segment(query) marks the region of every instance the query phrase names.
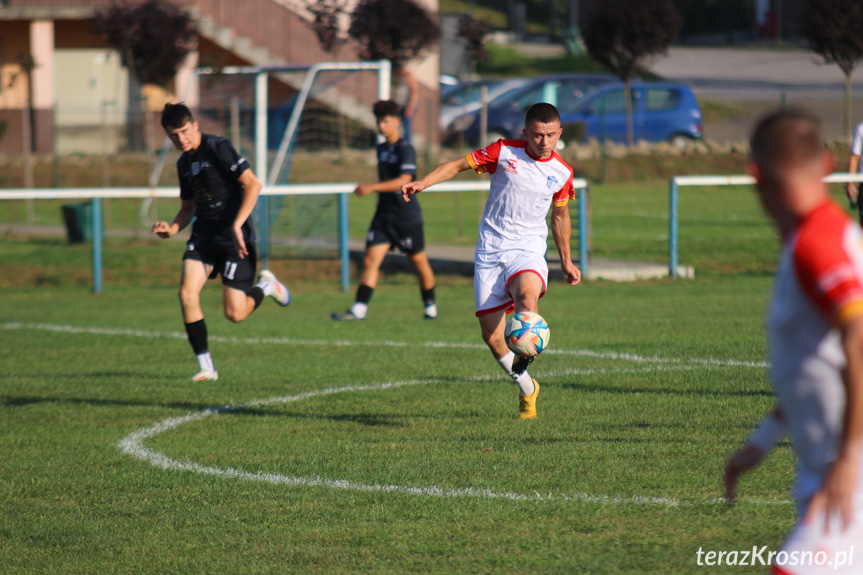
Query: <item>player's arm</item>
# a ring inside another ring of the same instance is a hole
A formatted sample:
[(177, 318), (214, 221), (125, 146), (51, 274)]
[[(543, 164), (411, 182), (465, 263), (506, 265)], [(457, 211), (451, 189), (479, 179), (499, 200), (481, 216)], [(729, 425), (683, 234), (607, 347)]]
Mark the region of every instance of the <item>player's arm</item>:
[(242, 230), (242, 226), (250, 216), (256, 204), (261, 191), (263, 187), (261, 182), (255, 175), (251, 169), (246, 169), (240, 176), (237, 181), (243, 185), (243, 198), (232, 226), (232, 233), (234, 242), (241, 259), (248, 255), (248, 251), (244, 241)]
[(758, 466), (787, 432), (786, 418), (778, 401), (774, 409), (750, 435), (745, 445), (729, 457), (724, 472), (724, 482), (726, 493), (726, 500), (733, 505), (736, 495), (736, 487), (742, 475)]
[(850, 523), (855, 520), (853, 516), (854, 503), (853, 498), (860, 481), (861, 457), (863, 457), (863, 315), (858, 314), (842, 322), (840, 313), (840, 331), (842, 344), (847, 363), (843, 379), (846, 395), (845, 408), (842, 431), (837, 448), (837, 456), (828, 470), (821, 488), (813, 497), (806, 517), (807, 521), (824, 511), (829, 516), (836, 514), (840, 517), (843, 528), (847, 528)]
[[(857, 174), (859, 169), (861, 155), (852, 153), (849, 160), (848, 172), (851, 174)], [(852, 203), (856, 202), (858, 197), (858, 189), (854, 182), (848, 182), (846, 188), (846, 193), (849, 199)]]
[(565, 281), (570, 285), (576, 285), (580, 282), (581, 274), (579, 268), (572, 263), (570, 251), (571, 225), (568, 206), (567, 202), (560, 205), (554, 205), (552, 209), (551, 225), (553, 238), (556, 245), (561, 262), (561, 268), (565, 275)]
[(413, 118), (417, 110), (419, 98), (419, 84), (415, 75), (411, 72), (407, 71), (404, 75), (404, 80), (409, 89), (409, 100), (405, 107), (404, 114), (406, 118)]
[(195, 214), (195, 204), (194, 200), (182, 200), (181, 206), (171, 225), (164, 221), (157, 221), (153, 226), (151, 232), (161, 238), (165, 239), (175, 235), (187, 227), (192, 220)]
[(359, 196), (363, 196), (368, 195), (375, 191), (382, 192), (396, 192), (401, 191), (402, 186), (410, 182), (413, 178), (413, 174), (407, 173), (399, 176), (393, 179), (372, 184), (361, 184), (356, 187), (354, 193)]
[(402, 195), (405, 201), (410, 201), (410, 196), (421, 192), (431, 186), (451, 179), (460, 173), (471, 168), (465, 156), (458, 159), (443, 163), (436, 168), (419, 181), (415, 181), (404, 184), (401, 188)]

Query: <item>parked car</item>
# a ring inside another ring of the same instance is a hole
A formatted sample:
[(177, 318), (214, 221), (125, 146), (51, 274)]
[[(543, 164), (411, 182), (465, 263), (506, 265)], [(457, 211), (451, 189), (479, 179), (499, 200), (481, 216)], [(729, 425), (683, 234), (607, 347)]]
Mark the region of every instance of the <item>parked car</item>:
[(489, 102), (512, 90), (520, 87), (526, 83), (528, 79), (518, 78), (510, 79), (486, 79), (464, 82), (441, 91), (441, 101), (439, 117), (439, 126), (443, 133), (447, 132), (453, 120), (463, 115), (479, 109), (482, 104), (482, 87), (487, 88), (487, 97)]
[[(490, 101), (488, 108), (488, 140), (493, 141), (499, 138), (521, 137), (521, 132), (524, 122), (524, 114), (534, 102), (547, 102), (555, 104), (562, 112), (573, 110), (581, 99), (594, 88), (609, 82), (615, 81), (616, 77), (609, 74), (555, 74), (531, 78), (520, 87), (504, 92)], [(454, 141), (463, 130), (465, 141), (474, 144), (479, 142), (480, 109), (461, 115), (452, 122), (445, 133), (447, 141)]]
[[(633, 132), (635, 141), (643, 140), (652, 142), (667, 141), (682, 145), (703, 136), (702, 112), (693, 92), (685, 84), (645, 82), (633, 84), (632, 89)], [(571, 111), (561, 113), (561, 122), (564, 129), (564, 140), (568, 143), (573, 140), (586, 143), (591, 137), (602, 141), (603, 133), (606, 140), (626, 144), (627, 133), (624, 88), (622, 84), (601, 86), (588, 95)]]

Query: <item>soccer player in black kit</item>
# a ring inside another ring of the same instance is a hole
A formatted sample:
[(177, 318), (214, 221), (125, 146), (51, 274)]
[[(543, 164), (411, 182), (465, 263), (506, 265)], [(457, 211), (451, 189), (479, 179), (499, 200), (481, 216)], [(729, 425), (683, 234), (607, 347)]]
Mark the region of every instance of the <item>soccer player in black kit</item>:
[(412, 145), (399, 136), (400, 118), (400, 105), (391, 100), (375, 102), (373, 109), (379, 131), (386, 141), (377, 146), (378, 172), (378, 183), (358, 185), (354, 193), (358, 196), (365, 196), (378, 191), (378, 205), (368, 232), (363, 270), (355, 302), (347, 312), (331, 314), (334, 320), (363, 320), (366, 316), (369, 302), (377, 285), (381, 263), (389, 250), (396, 245), (405, 254), (418, 273), (425, 319), (434, 319), (438, 316), (434, 293), (435, 279), (424, 249), (424, 238), (422, 212), (417, 201), (405, 202), (401, 194), (401, 186), (416, 178), (416, 153)]
[(221, 274), (224, 314), (232, 322), (243, 322), (268, 295), (285, 308), (290, 302), (290, 295), (286, 287), (268, 270), (262, 270), (258, 283), (253, 286), (256, 268), (255, 236), (251, 215), (262, 187), (245, 158), (241, 157), (226, 138), (202, 133), (188, 108), (183, 104), (169, 104), (163, 108), (161, 119), (162, 125), (175, 147), (183, 152), (177, 163), (182, 205), (171, 224), (160, 220), (153, 225), (152, 233), (162, 238), (174, 236), (195, 219), (184, 255), (179, 296), (188, 339), (199, 362), (200, 370), (192, 379), (196, 381), (218, 380), (218, 375), (208, 348), (207, 330), (200, 304), (200, 293), (207, 280)]

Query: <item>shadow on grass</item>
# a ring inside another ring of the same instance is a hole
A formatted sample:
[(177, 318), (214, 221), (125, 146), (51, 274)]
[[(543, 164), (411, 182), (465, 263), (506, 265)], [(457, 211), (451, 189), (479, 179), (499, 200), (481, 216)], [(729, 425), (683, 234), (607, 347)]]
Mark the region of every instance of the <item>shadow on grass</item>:
[(60, 404), (114, 407), (151, 407), (182, 410), (192, 413), (211, 409), (218, 414), (244, 415), (258, 417), (288, 417), (294, 419), (321, 420), (354, 423), (370, 427), (407, 427), (409, 415), (397, 415), (387, 416), (376, 413), (328, 415), (320, 414), (308, 414), (271, 410), (260, 407), (238, 407), (188, 402), (168, 402), (162, 403), (150, 401), (71, 397), (0, 396), (0, 408), (15, 408), (43, 404)]
[(769, 390), (744, 390), (740, 391), (697, 389), (674, 389), (655, 387), (631, 387), (600, 385), (591, 385), (574, 383), (560, 384), (549, 383), (545, 385), (566, 389), (594, 393), (606, 393), (622, 395), (643, 394), (653, 394), (687, 396), (734, 397), (774, 397), (774, 393)]
[(219, 406), (208, 405), (189, 402), (169, 402), (163, 403), (141, 400), (127, 400), (92, 398), (48, 397), (24, 396), (12, 396), (0, 395), (0, 407), (22, 407), (41, 404), (64, 404), (121, 407), (155, 407), (186, 410), (192, 412), (208, 409), (215, 409)]

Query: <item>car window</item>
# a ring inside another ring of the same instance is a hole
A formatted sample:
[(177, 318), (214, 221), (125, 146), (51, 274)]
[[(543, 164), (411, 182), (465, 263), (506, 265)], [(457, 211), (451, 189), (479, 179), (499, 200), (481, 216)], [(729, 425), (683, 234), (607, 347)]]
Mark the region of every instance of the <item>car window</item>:
[[(604, 110), (606, 114), (621, 114), (625, 113), (626, 105), (624, 98), (624, 89), (616, 89), (604, 93), (595, 98), (595, 101), (590, 104), (590, 109), (592, 113), (598, 114), (603, 112), (602, 106), (604, 102), (605, 109)], [(641, 97), (641, 92), (635, 88), (631, 90), (634, 110), (637, 106), (637, 102)]]
[(587, 85), (594, 85), (581, 80), (565, 81), (546, 83), (541, 83), (518, 93), (512, 102), (512, 107), (521, 112), (526, 112), (529, 107), (536, 103), (546, 101), (550, 89), (554, 95), (555, 105), (560, 111), (570, 111), (585, 95), (588, 90)]
[(479, 102), (482, 95), (482, 87), (486, 85), (490, 91), (498, 84), (489, 82), (473, 82), (475, 83), (462, 85), (445, 96), (443, 103), (447, 105), (460, 105), (472, 102)]
[(678, 90), (662, 88), (664, 89), (648, 89), (646, 96), (646, 107), (648, 111), (663, 111), (672, 110), (678, 107), (682, 96), (681, 92)]
[(521, 112), (526, 112), (529, 107), (535, 103), (544, 101), (543, 97), (544, 93), (544, 84), (539, 84), (518, 95), (513, 102), (513, 108)]
[(606, 82), (603, 80), (578, 80), (574, 81), (562, 82), (557, 94), (557, 107), (562, 112), (571, 112), (583, 99), (591, 90)]

